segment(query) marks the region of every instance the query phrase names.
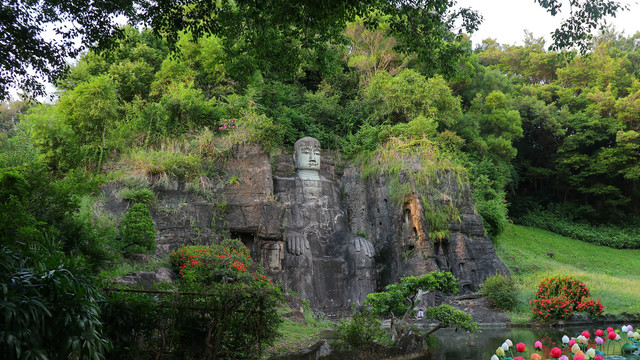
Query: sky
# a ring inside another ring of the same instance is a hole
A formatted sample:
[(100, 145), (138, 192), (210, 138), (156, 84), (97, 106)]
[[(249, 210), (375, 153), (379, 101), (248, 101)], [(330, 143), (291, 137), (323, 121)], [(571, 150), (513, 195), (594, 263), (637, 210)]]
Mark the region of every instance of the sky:
[[(480, 12), (485, 19), (477, 32), (472, 35), (473, 46), (480, 44), (483, 39), (489, 38), (496, 39), (498, 43), (510, 45), (523, 45), (525, 29), (531, 32), (535, 38), (544, 37), (547, 47), (551, 42), (551, 33), (560, 26), (562, 19), (562, 13), (554, 17), (533, 0), (458, 0), (458, 5), (462, 7), (470, 7)], [(618, 0), (622, 3), (630, 6), (630, 10), (619, 13), (617, 17), (608, 19), (608, 23), (614, 25), (618, 32), (624, 31), (625, 36), (631, 36), (640, 30), (640, 5), (637, 0)]]

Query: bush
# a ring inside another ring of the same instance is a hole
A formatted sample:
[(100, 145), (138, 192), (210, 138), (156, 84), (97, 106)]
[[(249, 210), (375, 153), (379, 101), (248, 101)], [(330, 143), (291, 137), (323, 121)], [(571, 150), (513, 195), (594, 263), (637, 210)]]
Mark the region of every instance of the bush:
[(120, 224), (120, 235), (123, 246), (123, 250), (125, 254), (140, 253), (152, 253), (155, 249), (155, 227), (148, 208), (143, 204), (134, 204), (127, 212), (124, 216)]
[(363, 312), (357, 313), (349, 320), (343, 320), (338, 324), (337, 331), (338, 338), (346, 345), (351, 348), (355, 348), (374, 343), (378, 343), (384, 341), (386, 337), (386, 332), (381, 326), (380, 322), (374, 315), (367, 311)]
[(249, 251), (239, 240), (225, 240), (220, 245), (204, 246), (185, 246), (170, 254), (170, 263), (179, 273), (182, 281), (174, 282), (172, 291), (162, 291), (145, 294), (113, 291), (103, 308), (105, 331), (114, 345), (112, 359), (140, 359), (141, 354), (149, 354), (149, 358), (178, 359), (260, 359), (264, 348), (273, 344), (278, 335), (276, 330), (281, 321), (277, 309), (283, 299), (279, 289), (262, 275), (247, 271), (251, 267)]
[(122, 192), (121, 197), (126, 200), (130, 201), (134, 203), (138, 203), (148, 205), (150, 205), (154, 203), (156, 199), (155, 193), (151, 190), (146, 188), (140, 189), (126, 189)]
[(206, 284), (223, 283), (237, 283), (254, 284), (268, 286), (272, 285), (271, 281), (264, 276), (255, 272), (250, 272), (251, 259), (249, 250), (239, 240), (225, 240), (219, 245), (204, 246), (200, 245), (190, 246), (185, 246), (170, 254), (170, 264), (185, 282)]
[(589, 299), (591, 295), (585, 284), (573, 277), (567, 276), (556, 276), (554, 277), (546, 278), (541, 281), (535, 298), (530, 301), (531, 308), (536, 318), (546, 321), (569, 318), (575, 312), (585, 312), (593, 316), (599, 315), (604, 311), (604, 307), (600, 302)]
[(485, 281), (482, 288), (482, 295), (489, 299), (492, 303), (493, 306), (501, 310), (510, 311), (514, 309), (516, 305), (518, 292), (517, 291), (513, 279), (507, 276), (497, 275), (488, 277)]
[(110, 345), (103, 335), (99, 307), (102, 296), (90, 277), (81, 270), (79, 260), (63, 256), (55, 240), (45, 244), (14, 245), (14, 250), (0, 245), (0, 281), (3, 289), (0, 293), (0, 309), (3, 319), (0, 323), (0, 359), (101, 359)]

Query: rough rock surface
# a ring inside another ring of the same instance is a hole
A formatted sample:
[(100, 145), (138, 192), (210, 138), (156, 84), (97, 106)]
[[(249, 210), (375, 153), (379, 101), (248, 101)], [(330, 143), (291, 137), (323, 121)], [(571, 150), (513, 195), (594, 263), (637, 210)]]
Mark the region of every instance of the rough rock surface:
[[(304, 185), (294, 173), (292, 154), (286, 152), (271, 158), (258, 145), (244, 144), (233, 149), (221, 172), (226, 174), (226, 181), (210, 180), (211, 197), (207, 199), (188, 189), (185, 183), (170, 181), (162, 187), (156, 187), (157, 203), (150, 209), (156, 228), (157, 254), (165, 254), (183, 245), (214, 243), (220, 239), (222, 230), (228, 230), (228, 235), (241, 240), (250, 249), (252, 257), (263, 266), (271, 278), (279, 282), (287, 290), (296, 291), (309, 300), (314, 309), (341, 309), (362, 301), (368, 292), (380, 289), (406, 275), (418, 275), (435, 270), (448, 270), (460, 279), (462, 291), (474, 290), (488, 276), (508, 271), (496, 256), (493, 245), (484, 232), (480, 217), (476, 214), (468, 186), (459, 186), (453, 181), (442, 181), (439, 186), (459, 211), (459, 220), (449, 223), (449, 236), (443, 241), (431, 241), (419, 196), (399, 205), (390, 201), (387, 182), (382, 176), (368, 181), (363, 180), (357, 166), (337, 167), (332, 154), (323, 152), (320, 174), (321, 178), (315, 194), (305, 193)], [(119, 219), (131, 204), (119, 196), (124, 184), (112, 183), (104, 187), (103, 208)], [(362, 250), (366, 244), (373, 244), (376, 258), (368, 259)], [(354, 234), (365, 235), (366, 239)]]
[(497, 274), (508, 274), (508, 270), (497, 256), (491, 240), (485, 234), (480, 216), (476, 213), (469, 186), (460, 187), (452, 176), (444, 176), (439, 183), (448, 200), (459, 210), (459, 221), (450, 221), (447, 239), (441, 240), (432, 240), (429, 236), (429, 225), (424, 217), (422, 200), (417, 196), (408, 199), (402, 204), (394, 204), (390, 197), (386, 180), (378, 175), (374, 180), (364, 181), (357, 166), (352, 165), (345, 168), (342, 179), (344, 199), (346, 205), (350, 228), (366, 232), (376, 248), (379, 286), (389, 284), (406, 275), (418, 275), (437, 270), (450, 271), (459, 279), (463, 291), (473, 291), (489, 276)]
[(127, 274), (121, 277), (114, 278), (113, 281), (131, 288), (135, 288), (145, 290), (152, 290), (155, 284), (166, 282), (171, 282), (177, 279), (175, 273), (170, 268), (159, 268), (152, 272), (139, 272)]

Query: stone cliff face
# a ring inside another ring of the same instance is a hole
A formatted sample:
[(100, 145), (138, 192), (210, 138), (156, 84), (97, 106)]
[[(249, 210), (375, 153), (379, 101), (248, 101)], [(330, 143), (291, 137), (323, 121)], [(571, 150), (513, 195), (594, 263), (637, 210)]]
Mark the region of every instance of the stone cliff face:
[(460, 280), (462, 291), (473, 291), (489, 276), (497, 274), (508, 274), (508, 270), (495, 254), (495, 248), (484, 230), (480, 216), (475, 211), (470, 190), (467, 185), (460, 187), (450, 174), (441, 176), (440, 191), (446, 194), (440, 201), (451, 202), (458, 212), (459, 220), (450, 221), (448, 225), (448, 236), (441, 240), (433, 239), (429, 232), (430, 225), (424, 216), (424, 205), (420, 197), (414, 195), (406, 198), (403, 204), (395, 204), (391, 200), (386, 179), (380, 176), (367, 181), (363, 180), (358, 166), (350, 165), (345, 168), (342, 178), (344, 201), (347, 210), (350, 228), (368, 234), (376, 249), (376, 262), (378, 266), (378, 285), (384, 285), (397, 281), (400, 277), (408, 275), (418, 275), (437, 270), (450, 271)]
[[(214, 190), (215, 200), (206, 200), (185, 189), (184, 184), (175, 183), (167, 189), (157, 190), (158, 202), (152, 211), (157, 233), (158, 253), (167, 253), (182, 245), (205, 244), (217, 241), (220, 229), (226, 229), (231, 237), (240, 239), (249, 248), (254, 259), (262, 264), (270, 277), (281, 284), (285, 290), (292, 290), (308, 298), (314, 308), (328, 310), (344, 309), (353, 303), (361, 303), (368, 292), (374, 291), (407, 275), (419, 275), (436, 270), (448, 270), (460, 279), (462, 290), (472, 290), (482, 283), (487, 276), (507, 272), (506, 267), (500, 262), (475, 210), (469, 189), (444, 176), (439, 185), (447, 197), (438, 201), (448, 201), (458, 209), (459, 220), (449, 222), (448, 236), (441, 240), (431, 239), (422, 201), (418, 196), (406, 198), (403, 204), (395, 204), (390, 200), (387, 182), (383, 176), (364, 181), (357, 166), (351, 165), (338, 172), (330, 155), (323, 154), (319, 186), (310, 193), (295, 175), (291, 152), (277, 156), (273, 165), (268, 155), (255, 145), (242, 145), (235, 148), (222, 170), (231, 181), (219, 183)], [(104, 188), (105, 200), (103, 207), (117, 216), (126, 210), (128, 203), (118, 197), (118, 185), (110, 185)], [(375, 257), (369, 257), (371, 244), (375, 250)], [(365, 236), (368, 240), (354, 234)]]

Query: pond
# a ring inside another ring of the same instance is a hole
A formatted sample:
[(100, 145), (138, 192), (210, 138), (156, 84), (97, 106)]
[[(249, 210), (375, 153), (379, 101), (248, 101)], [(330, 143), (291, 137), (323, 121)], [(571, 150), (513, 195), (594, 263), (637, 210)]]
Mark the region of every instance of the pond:
[[(507, 339), (511, 339), (514, 345), (520, 342), (524, 343), (527, 348), (524, 358), (529, 360), (535, 341), (540, 340), (543, 344), (543, 351), (539, 352), (545, 360), (550, 358), (549, 351), (553, 347), (562, 345), (562, 336), (577, 337), (582, 331), (587, 330), (591, 335), (591, 341), (595, 338), (595, 330), (600, 329), (604, 330), (610, 326), (615, 329), (620, 330), (623, 324), (591, 325), (575, 325), (553, 328), (537, 328), (533, 329), (525, 328), (483, 327), (480, 332), (472, 334), (462, 331), (455, 331), (451, 329), (441, 329), (436, 332), (437, 343), (429, 354), (418, 359), (423, 360), (489, 360), (499, 346)], [(622, 341), (618, 342), (605, 343), (604, 352), (608, 355), (614, 354), (621, 355), (620, 346), (626, 342), (626, 335), (622, 335)], [(640, 356), (626, 355), (625, 359), (640, 359)], [(516, 352), (513, 347), (514, 356), (520, 356)]]

